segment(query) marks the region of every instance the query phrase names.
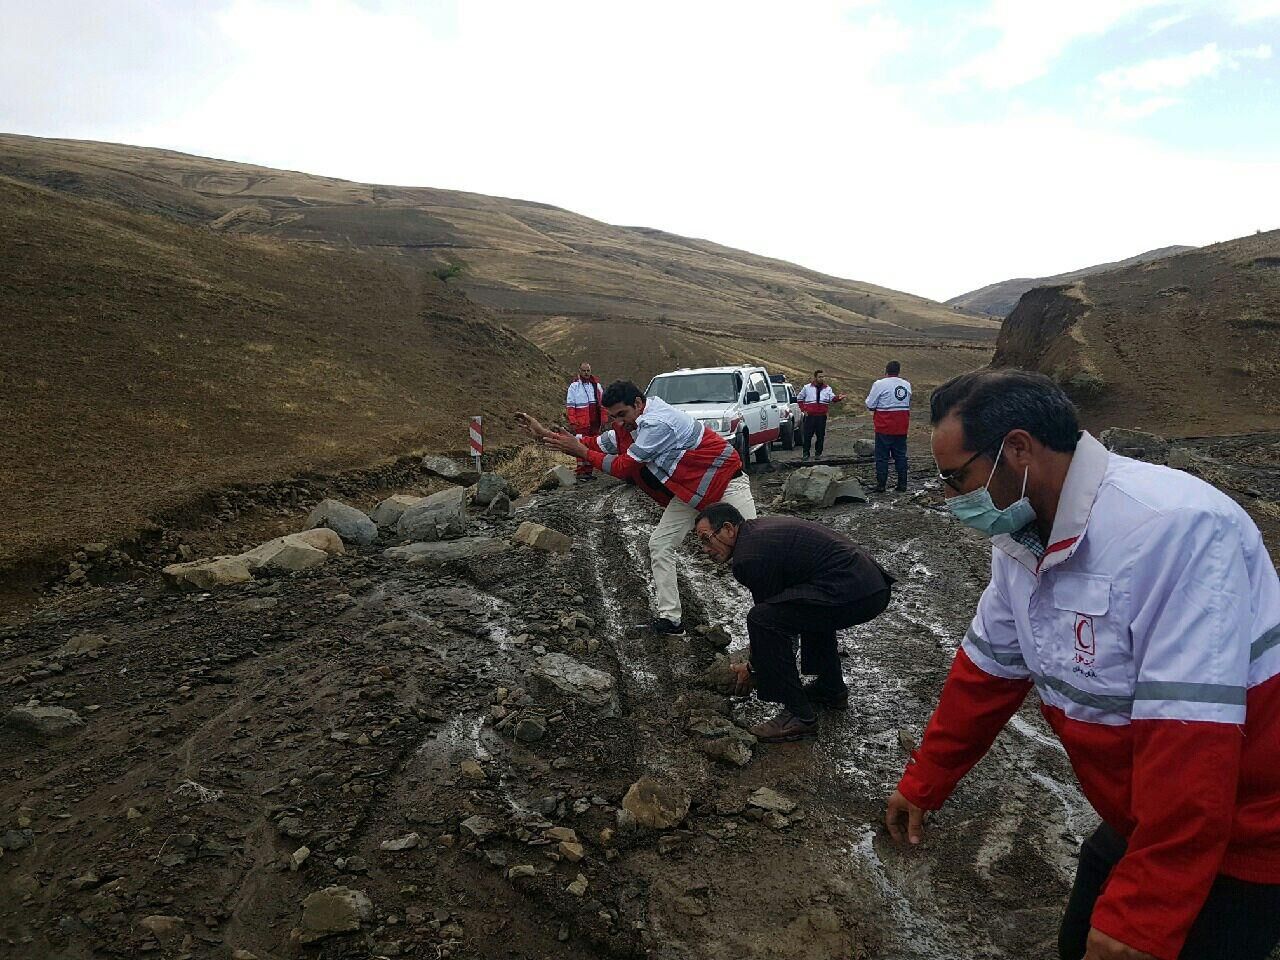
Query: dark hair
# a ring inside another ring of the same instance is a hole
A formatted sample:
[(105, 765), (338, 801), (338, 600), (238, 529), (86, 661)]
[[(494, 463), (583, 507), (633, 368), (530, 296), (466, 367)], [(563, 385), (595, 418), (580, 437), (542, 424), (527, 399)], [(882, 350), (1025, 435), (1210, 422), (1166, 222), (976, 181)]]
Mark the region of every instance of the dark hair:
[(602, 406), (609, 407), (619, 403), (634, 406), (636, 402), (645, 400), (645, 395), (632, 381), (619, 380), (610, 383), (603, 393), (602, 400)]
[(901, 367), (900, 362), (896, 360), (887, 362), (885, 370), (888, 376), (896, 376), (900, 373)]
[(813, 371), (813, 376), (817, 377), (816, 376), (824, 372), (824, 370), (820, 369)]
[(1046, 375), (1015, 369), (989, 370), (985, 369), (956, 376), (933, 391), (930, 400), (931, 424), (935, 426), (951, 413), (960, 419), (967, 449), (974, 452), (991, 451), (1013, 430), (1022, 429), (1054, 451), (1073, 452), (1077, 445), (1079, 430), (1077, 411), (1065, 392)]
[(745, 519), (738, 509), (730, 504), (723, 502), (718, 502), (700, 511), (695, 520), (695, 526), (705, 519), (711, 526), (713, 530), (717, 530), (727, 522), (737, 528)]

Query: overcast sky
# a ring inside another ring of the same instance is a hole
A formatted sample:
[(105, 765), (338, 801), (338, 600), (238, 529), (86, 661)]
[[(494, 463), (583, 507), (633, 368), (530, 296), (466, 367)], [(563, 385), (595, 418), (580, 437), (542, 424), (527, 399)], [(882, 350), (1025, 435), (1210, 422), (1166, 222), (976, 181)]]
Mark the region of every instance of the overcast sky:
[(792, 260), (816, 269), (942, 299), (1001, 278), (1050, 274), (1174, 243), (1204, 244), (1280, 225), (1280, 0), (987, 0), (983, 2), (788, 0), (200, 0), (0, 0), (0, 131), (154, 146), (364, 181), (453, 188), (547, 202), (613, 223), (652, 226)]

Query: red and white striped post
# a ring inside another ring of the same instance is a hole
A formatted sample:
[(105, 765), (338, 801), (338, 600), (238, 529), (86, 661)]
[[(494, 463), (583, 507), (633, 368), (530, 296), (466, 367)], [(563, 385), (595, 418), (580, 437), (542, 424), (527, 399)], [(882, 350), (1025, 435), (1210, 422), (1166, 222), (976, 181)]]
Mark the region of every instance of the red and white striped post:
[(483, 452), (483, 428), (481, 416), (471, 417), (469, 434), (471, 454), (475, 461), (477, 472), (481, 472), (481, 459)]

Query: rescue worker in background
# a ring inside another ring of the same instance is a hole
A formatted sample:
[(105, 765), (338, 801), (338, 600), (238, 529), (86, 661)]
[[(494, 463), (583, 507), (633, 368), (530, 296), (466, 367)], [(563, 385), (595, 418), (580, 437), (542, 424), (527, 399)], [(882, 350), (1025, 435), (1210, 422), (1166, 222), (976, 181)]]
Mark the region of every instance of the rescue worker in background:
[(1061, 389), (1042, 375), (1010, 369), (959, 375), (931, 395), (932, 447), (952, 515), (993, 538), (991, 577), (920, 744), (888, 804), (887, 825), (895, 840), (922, 841), (924, 812), (940, 807), (1035, 686), (1045, 718), (1063, 744), (1084, 793), (1104, 822), (1083, 844), (1058, 940), (1062, 960), (1264, 960), (1280, 939), (1280, 582), (1255, 524), (1235, 501), (1190, 474), (1117, 456), (1077, 426), (1076, 410)]
[[(602, 400), (603, 390), (598, 379), (592, 375), (592, 366), (584, 361), (580, 366), (578, 376), (569, 383), (566, 398), (566, 413), (570, 431), (581, 437), (594, 437), (600, 433), (604, 421)], [(594, 480), (591, 463), (580, 460), (575, 468), (579, 481)]]
[(674, 554), (692, 528), (698, 511), (720, 501), (733, 505), (745, 517), (756, 517), (755, 501), (736, 450), (721, 436), (659, 398), (647, 398), (632, 381), (615, 381), (605, 389), (602, 400), (613, 428), (593, 438), (578, 439), (572, 435), (545, 430), (531, 416), (519, 415), (533, 435), (549, 446), (590, 462), (592, 466), (621, 480), (632, 482), (654, 495), (654, 488), (663, 492), (654, 498), (666, 503), (661, 519), (649, 537), (650, 560), (656, 596), (656, 612), (651, 628), (664, 635), (684, 635), (684, 630)]
[[(752, 727), (750, 732), (763, 742), (786, 742), (817, 736), (816, 705), (844, 711), (848, 705), (848, 688), (843, 678), (835, 631), (875, 619), (887, 607), (893, 578), (851, 540), (822, 524), (797, 518), (777, 516), (749, 520), (727, 502), (706, 507), (696, 518), (695, 531), (705, 552), (719, 563), (730, 563), (733, 576), (751, 592), (754, 603), (746, 618), (750, 644), (750, 658), (745, 671), (739, 670), (738, 693), (745, 693), (753, 686), (762, 700), (781, 704), (783, 708), (774, 718)], [(801, 668), (797, 673), (795, 643), (799, 637)], [(801, 685), (800, 673), (817, 676), (813, 682)]]
[(824, 381), (824, 371), (816, 370), (811, 381), (802, 388), (797, 396), (798, 405), (805, 415), (802, 433), (802, 461), (809, 461), (811, 446), (816, 439), (815, 457), (821, 458), (824, 447), (827, 419), (830, 405), (844, 400), (845, 396), (835, 394), (834, 390)]
[(908, 381), (900, 377), (900, 363), (895, 360), (886, 364), (886, 376), (874, 382), (865, 401), (867, 408), (873, 412), (875, 470), (877, 482), (876, 492), (886, 492), (890, 457), (894, 461), (897, 478), (897, 491), (907, 490), (907, 439), (912, 388)]

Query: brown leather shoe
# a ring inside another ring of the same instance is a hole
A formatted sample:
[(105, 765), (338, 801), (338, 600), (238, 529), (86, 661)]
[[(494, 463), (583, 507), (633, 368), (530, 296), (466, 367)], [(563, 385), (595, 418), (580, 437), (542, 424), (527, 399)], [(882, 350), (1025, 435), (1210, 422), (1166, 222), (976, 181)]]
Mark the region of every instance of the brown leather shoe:
[(817, 720), (806, 722), (793, 716), (788, 710), (784, 709), (771, 719), (751, 727), (750, 732), (761, 742), (771, 743), (790, 742), (817, 737)]

